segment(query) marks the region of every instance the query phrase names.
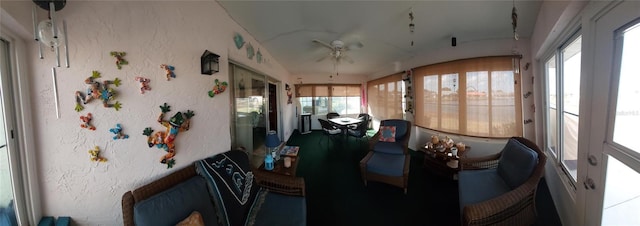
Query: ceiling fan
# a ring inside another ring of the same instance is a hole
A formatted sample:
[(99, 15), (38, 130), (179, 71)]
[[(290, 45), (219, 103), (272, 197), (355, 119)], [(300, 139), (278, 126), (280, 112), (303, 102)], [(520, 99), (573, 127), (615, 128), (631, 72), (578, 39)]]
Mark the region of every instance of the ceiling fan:
[(331, 57), (335, 62), (339, 63), (343, 60), (353, 64), (354, 62), (350, 57), (345, 54), (347, 52), (354, 49), (362, 48), (363, 46), (362, 42), (357, 42), (349, 45), (345, 45), (344, 41), (338, 40), (334, 40), (329, 43), (324, 42), (316, 39), (313, 39), (312, 41), (332, 50), (328, 54), (316, 60), (317, 63)]

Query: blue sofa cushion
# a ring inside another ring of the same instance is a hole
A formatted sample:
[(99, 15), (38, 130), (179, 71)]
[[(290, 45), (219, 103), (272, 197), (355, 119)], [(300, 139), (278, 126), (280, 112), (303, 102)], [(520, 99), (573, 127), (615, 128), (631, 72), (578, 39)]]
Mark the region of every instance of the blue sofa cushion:
[(195, 165), (197, 173), (205, 178), (208, 189), (217, 210), (219, 223), (224, 226), (244, 225), (250, 210), (261, 188), (255, 181), (251, 169), (249, 160), (247, 154), (242, 151), (237, 150), (233, 150), (210, 157), (196, 162)]
[(367, 163), (367, 172), (370, 172), (383, 175), (392, 176), (403, 176), (403, 172), (405, 161), (405, 155), (390, 154), (382, 153), (374, 153)]
[(524, 183), (531, 175), (538, 161), (538, 156), (536, 152), (525, 145), (514, 139), (509, 139), (502, 152), (497, 169), (498, 173), (509, 186), (514, 189)]
[(151, 226), (174, 225), (187, 217), (194, 211), (201, 212), (205, 225), (218, 225), (213, 204), (210, 199), (205, 180), (200, 177), (194, 177), (169, 189), (153, 196), (138, 203), (134, 207), (134, 221), (136, 226)]
[(498, 174), (497, 169), (493, 169), (460, 171), (458, 175), (459, 193), (460, 213), (462, 213), (463, 207), (470, 204), (475, 204), (497, 197), (512, 190)]
[(306, 225), (306, 201), (304, 197), (294, 196), (289, 196), (271, 192), (267, 192), (263, 202), (260, 207), (250, 210), (253, 211), (257, 211), (257, 213), (251, 213), (255, 215), (255, 220), (252, 222), (254, 226), (271, 226), (275, 225), (282, 226), (302, 226)]
[(389, 154), (402, 155), (404, 154), (404, 149), (401, 143), (383, 142), (377, 142), (373, 147), (373, 151), (376, 152)]

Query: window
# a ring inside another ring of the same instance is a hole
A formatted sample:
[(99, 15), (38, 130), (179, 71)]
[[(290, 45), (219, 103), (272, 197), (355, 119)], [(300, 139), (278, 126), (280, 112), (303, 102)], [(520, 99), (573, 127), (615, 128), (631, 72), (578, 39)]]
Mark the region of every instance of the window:
[(414, 70), (415, 79), (416, 115), (416, 125), (434, 130), (464, 135), (484, 137), (503, 137), (520, 136), (522, 132), (520, 102), (519, 73), (514, 73), (519, 67), (519, 57), (506, 56), (504, 57), (486, 57), (460, 60), (421, 67)]
[(402, 119), (404, 110), (404, 92), (405, 88), (402, 79), (403, 72), (395, 74), (367, 82), (368, 113), (374, 118), (378, 120), (391, 119)]
[(545, 61), (544, 68), (546, 83), (546, 100), (545, 113), (546, 117), (545, 121), (546, 129), (546, 147), (558, 160), (561, 164), (564, 170), (568, 172), (574, 182), (577, 180), (577, 157), (579, 118), (580, 83), (581, 57), (581, 35), (573, 35), (566, 43), (561, 46)]
[(361, 96), (360, 97), (361, 90), (360, 85), (296, 85), (296, 95), (302, 109), (302, 114), (310, 114), (323, 115), (332, 112), (336, 112), (340, 114), (359, 114), (360, 110)]

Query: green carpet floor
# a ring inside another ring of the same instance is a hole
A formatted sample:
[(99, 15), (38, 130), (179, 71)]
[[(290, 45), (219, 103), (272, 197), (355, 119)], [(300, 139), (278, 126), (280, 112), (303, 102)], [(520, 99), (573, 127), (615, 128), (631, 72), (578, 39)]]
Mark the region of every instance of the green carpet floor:
[[(286, 144), (300, 147), (299, 160), (297, 172), (297, 176), (304, 177), (307, 191), (307, 222), (308, 226), (343, 225), (392, 226), (399, 225), (459, 225), (458, 189), (456, 181), (434, 175), (426, 171), (422, 166), (423, 153), (410, 150), (411, 156), (410, 177), (406, 196), (401, 188), (381, 183), (371, 182), (365, 187), (360, 174), (359, 161), (367, 154), (367, 146), (364, 141), (349, 137), (348, 141), (341, 140), (331, 141), (318, 130), (304, 135), (294, 132)], [(561, 225), (545, 184), (542, 180), (542, 189), (538, 190), (537, 202), (539, 215), (537, 225)]]

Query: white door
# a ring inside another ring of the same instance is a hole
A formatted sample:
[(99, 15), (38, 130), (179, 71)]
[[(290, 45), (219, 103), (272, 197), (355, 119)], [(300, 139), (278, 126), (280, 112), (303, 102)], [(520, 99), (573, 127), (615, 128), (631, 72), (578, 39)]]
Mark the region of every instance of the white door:
[(587, 48), (593, 48), (593, 81), (591, 123), (587, 155), (583, 156), (582, 163), (587, 169), (585, 177), (580, 178), (579, 184), (584, 200), (584, 225), (640, 225), (640, 140), (638, 135), (640, 131), (640, 71), (638, 67), (640, 63), (640, 0), (610, 3), (596, 3), (602, 6), (592, 10), (590, 25), (593, 25), (591, 34), (595, 35)]

